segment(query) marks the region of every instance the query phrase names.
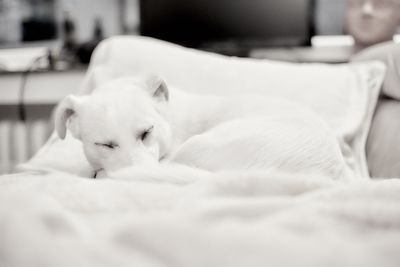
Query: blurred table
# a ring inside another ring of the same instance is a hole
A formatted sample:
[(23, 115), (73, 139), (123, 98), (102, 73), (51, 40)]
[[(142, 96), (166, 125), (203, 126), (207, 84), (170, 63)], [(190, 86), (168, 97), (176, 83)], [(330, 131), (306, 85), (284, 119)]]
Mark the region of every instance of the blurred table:
[[(63, 97), (76, 91), (83, 80), (86, 70), (86, 68), (79, 68), (77, 69), (73, 69), (58, 71), (35, 71), (31, 72), (26, 76), (23, 100), (24, 105), (27, 107), (27, 115), (32, 117), (43, 116), (50, 116), (49, 112)], [(0, 72), (0, 118), (15, 118), (16, 111), (20, 102), (20, 93), (22, 89), (24, 72)]]

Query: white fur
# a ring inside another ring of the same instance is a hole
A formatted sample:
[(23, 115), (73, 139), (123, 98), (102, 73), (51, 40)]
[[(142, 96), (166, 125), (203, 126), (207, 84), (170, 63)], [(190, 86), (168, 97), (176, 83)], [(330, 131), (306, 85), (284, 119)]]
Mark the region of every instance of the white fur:
[[(160, 78), (153, 76), (122, 78), (107, 83), (99, 87), (90, 95), (77, 97), (69, 96), (61, 103), (56, 115), (56, 129), (62, 139), (65, 135), (65, 125), (67, 121), (72, 135), (82, 141), (86, 157), (96, 171), (102, 169), (108, 173), (132, 166), (154, 166), (159, 162), (174, 162), (210, 171), (243, 170), (265, 170), (278, 169), (282, 171), (322, 173), (333, 178), (338, 178), (344, 173), (345, 164), (337, 140), (325, 122), (307, 108), (283, 99), (246, 95), (239, 97), (220, 97), (209, 95), (194, 95), (167, 86)], [(152, 127), (152, 132), (143, 143), (139, 137), (144, 130)], [(118, 147), (111, 149), (98, 144), (114, 144)]]

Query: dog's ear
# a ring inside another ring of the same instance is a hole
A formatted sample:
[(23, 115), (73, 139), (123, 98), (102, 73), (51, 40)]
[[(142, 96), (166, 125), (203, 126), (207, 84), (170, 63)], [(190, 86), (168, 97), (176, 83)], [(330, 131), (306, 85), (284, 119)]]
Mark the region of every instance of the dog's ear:
[(55, 128), (58, 135), (62, 140), (66, 137), (67, 123), (68, 119), (71, 119), (70, 124), (70, 128), (71, 132), (74, 137), (79, 139), (79, 131), (76, 120), (79, 101), (79, 97), (73, 95), (69, 95), (62, 100), (58, 106), (55, 113)]
[(156, 75), (148, 75), (146, 78), (146, 85), (148, 89), (149, 89), (152, 96), (153, 97), (158, 101), (162, 102), (163, 101), (168, 101), (169, 97), (169, 92), (168, 87), (165, 82), (162, 78)]

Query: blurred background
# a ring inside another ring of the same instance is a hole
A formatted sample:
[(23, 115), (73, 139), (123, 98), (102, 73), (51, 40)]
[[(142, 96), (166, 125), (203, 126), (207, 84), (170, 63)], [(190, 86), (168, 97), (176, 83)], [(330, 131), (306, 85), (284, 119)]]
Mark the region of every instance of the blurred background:
[(98, 43), (105, 38), (116, 35), (145, 35), (172, 42), (189, 47), (234, 56), (281, 60), (296, 62), (313, 62), (340, 63), (347, 62), (354, 51), (354, 38), (346, 33), (346, 11), (350, 2), (355, 14), (360, 14), (360, 18), (371, 20), (375, 17), (378, 24), (381, 17), (388, 18), (383, 11), (400, 14), (389, 6), (400, 0), (0, 0), (0, 173), (11, 172), (16, 164), (28, 160), (43, 144), (52, 130), (51, 114), (54, 107), (65, 95), (76, 91), (83, 78), (92, 53)]
[(92, 41), (96, 38), (122, 34), (141, 34), (156, 37), (189, 46), (210, 49), (211, 45), (218, 49), (224, 49), (218, 46), (245, 46), (249, 48), (260, 47), (309, 45), (313, 36), (318, 35), (344, 35), (345, 0), (216, 0), (114, 0), (0, 0), (0, 47), (9, 47), (33, 45), (33, 42), (56, 41), (62, 42), (69, 38), (77, 44)]
[[(0, 0), (0, 48), (9, 48), (34, 46), (50, 47), (67, 57), (70, 52), (79, 63), (88, 63), (91, 51), (101, 39), (115, 35), (125, 34), (150, 36), (187, 46), (235, 56), (254, 56), (254, 50), (268, 48), (285, 48), (317, 46), (348, 46), (353, 44), (351, 37), (346, 35), (346, 14), (347, 2), (364, 9), (365, 3), (370, 3), (373, 8), (380, 7), (396, 0), (245, 0), (80, 0)], [(3, 69), (10, 66), (0, 60)]]

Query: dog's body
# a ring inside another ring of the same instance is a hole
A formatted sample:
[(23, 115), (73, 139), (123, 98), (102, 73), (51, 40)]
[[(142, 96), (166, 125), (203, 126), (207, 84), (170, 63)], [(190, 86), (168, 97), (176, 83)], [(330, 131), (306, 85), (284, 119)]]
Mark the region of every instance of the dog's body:
[[(329, 165), (333, 166), (342, 160), (340, 149), (330, 129), (318, 116), (304, 107), (292, 102), (282, 99), (253, 96), (222, 97), (191, 95), (175, 89), (171, 91), (170, 106), (172, 113), (170, 119), (170, 124), (173, 130), (174, 141), (169, 158), (173, 161), (212, 171), (228, 170), (261, 169), (277, 169), (295, 171), (315, 170)], [(342, 170), (331, 169), (330, 175), (338, 173)], [(332, 154), (331, 160), (321, 155)]]
[(69, 128), (74, 136), (83, 142), (86, 157), (95, 170), (103, 170), (111, 172), (130, 166), (141, 166), (161, 162), (175, 162), (210, 171), (239, 170), (270, 170), (271, 168), (294, 172), (320, 170), (331, 177), (340, 177), (344, 168), (344, 163), (338, 143), (328, 126), (315, 114), (303, 106), (281, 99), (252, 96), (222, 97), (190, 94), (174, 88), (167, 88), (164, 82), (155, 76), (141, 79), (131, 78), (118, 79), (96, 89), (91, 95), (80, 97), (68, 97), (61, 103), (56, 115), (56, 127), (61, 139), (66, 135), (66, 120), (70, 120)]

